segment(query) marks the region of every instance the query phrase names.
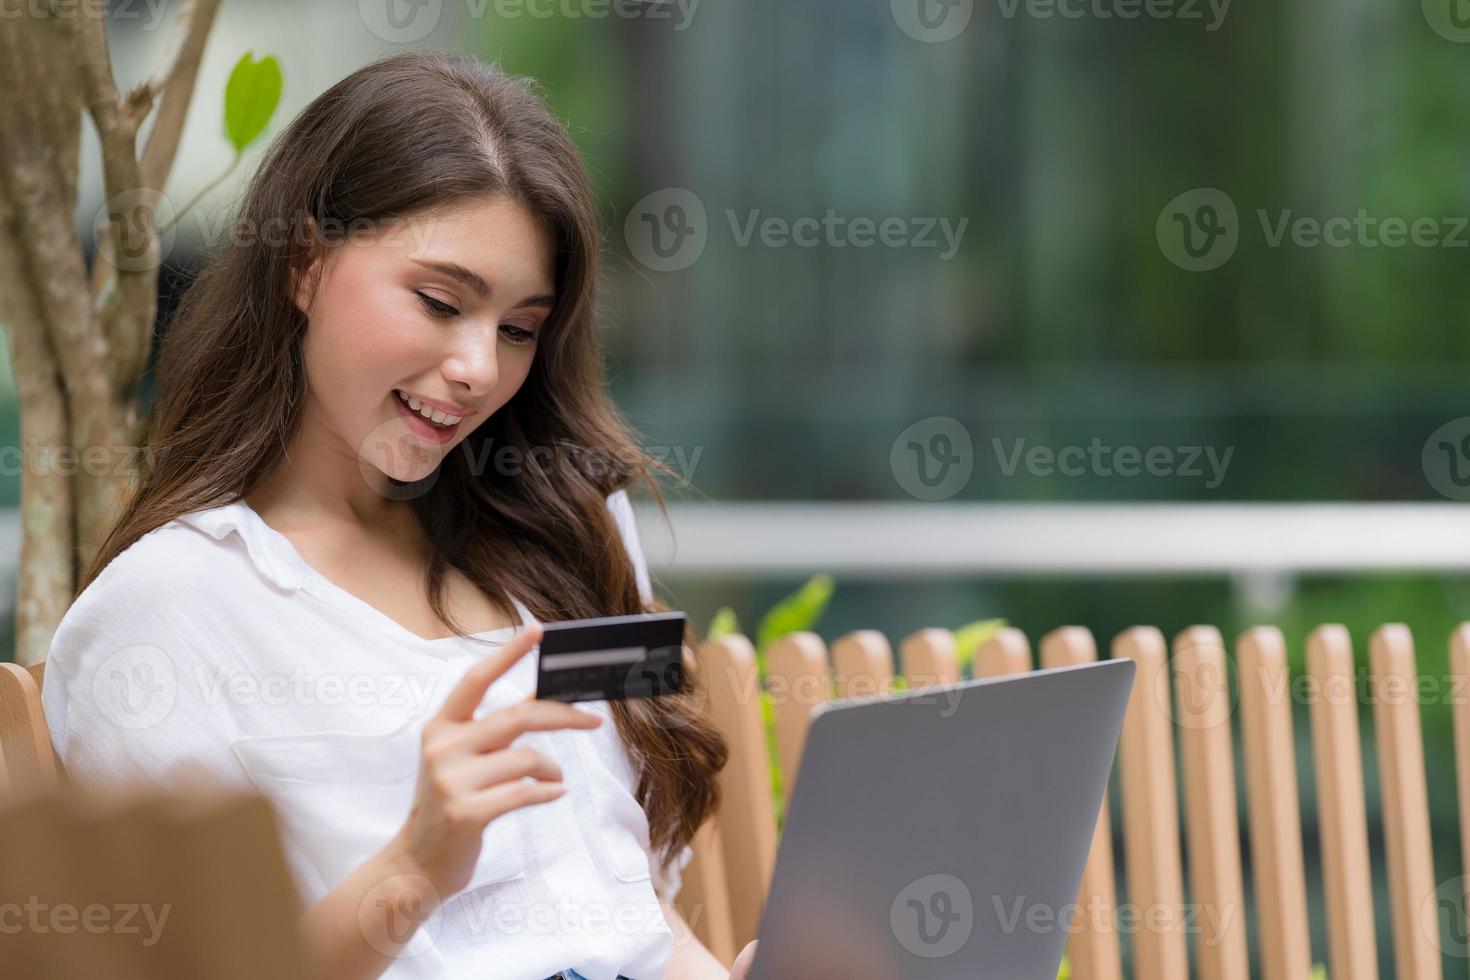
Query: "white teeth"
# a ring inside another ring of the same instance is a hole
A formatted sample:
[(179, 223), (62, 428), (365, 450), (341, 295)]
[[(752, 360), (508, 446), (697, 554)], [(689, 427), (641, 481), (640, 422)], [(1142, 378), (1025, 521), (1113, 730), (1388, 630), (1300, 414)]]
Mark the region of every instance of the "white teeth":
[(454, 425), (461, 421), (463, 417), (449, 415), (441, 410), (433, 409), (421, 403), (416, 399), (399, 390), (394, 390), (398, 397), (412, 409), (423, 417), (439, 425), (444, 426)]

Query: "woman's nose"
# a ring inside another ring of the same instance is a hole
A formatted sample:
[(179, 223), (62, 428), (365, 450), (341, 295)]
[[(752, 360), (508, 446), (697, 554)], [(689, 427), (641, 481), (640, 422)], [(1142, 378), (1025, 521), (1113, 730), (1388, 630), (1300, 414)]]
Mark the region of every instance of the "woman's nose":
[(481, 340), (467, 341), (457, 345), (445, 359), (442, 372), (450, 382), (462, 385), (470, 396), (481, 396), (492, 390), (498, 378), (498, 367), (496, 347), (493, 338), (488, 342)]

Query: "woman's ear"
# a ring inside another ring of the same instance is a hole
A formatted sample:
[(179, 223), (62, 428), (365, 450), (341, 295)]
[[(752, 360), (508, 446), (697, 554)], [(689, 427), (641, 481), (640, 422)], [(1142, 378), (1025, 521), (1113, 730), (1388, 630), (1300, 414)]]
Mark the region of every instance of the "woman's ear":
[(322, 270), (322, 248), (316, 237), (316, 228), (314, 219), (308, 216), (308, 232), (305, 252), (291, 260), (289, 268), (293, 301), (303, 315), (308, 315), (319, 283)]
[(303, 315), (308, 315), (319, 278), (320, 266), (319, 258), (313, 250), (301, 263), (292, 261), (290, 271), (292, 283), (293, 302)]

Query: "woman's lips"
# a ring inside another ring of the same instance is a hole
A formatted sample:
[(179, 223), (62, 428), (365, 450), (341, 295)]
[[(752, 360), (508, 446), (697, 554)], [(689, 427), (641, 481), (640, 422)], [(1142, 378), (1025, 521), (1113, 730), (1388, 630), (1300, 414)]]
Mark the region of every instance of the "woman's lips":
[(418, 413), (412, 410), (395, 392), (389, 395), (396, 409), (405, 420), (412, 431), (424, 440), (438, 444), (445, 444), (452, 440), (456, 434), (459, 422), (452, 426), (443, 427), (434, 425)]

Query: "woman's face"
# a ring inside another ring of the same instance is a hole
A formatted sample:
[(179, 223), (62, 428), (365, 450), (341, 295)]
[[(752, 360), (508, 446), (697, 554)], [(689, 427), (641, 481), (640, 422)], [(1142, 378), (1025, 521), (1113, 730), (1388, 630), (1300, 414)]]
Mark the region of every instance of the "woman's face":
[(357, 456), (362, 473), (413, 482), (430, 474), (453, 447), (510, 400), (528, 376), (543, 326), (551, 311), (554, 285), (553, 240), (548, 229), (524, 206), (503, 196), (486, 196), (435, 213), (404, 218), (366, 230), (349, 230), (311, 266), (321, 277), (314, 297), (310, 296), (310, 276), (298, 281), (297, 304), (309, 317), (303, 348), (308, 387), (304, 426), (314, 445), (325, 443)]

